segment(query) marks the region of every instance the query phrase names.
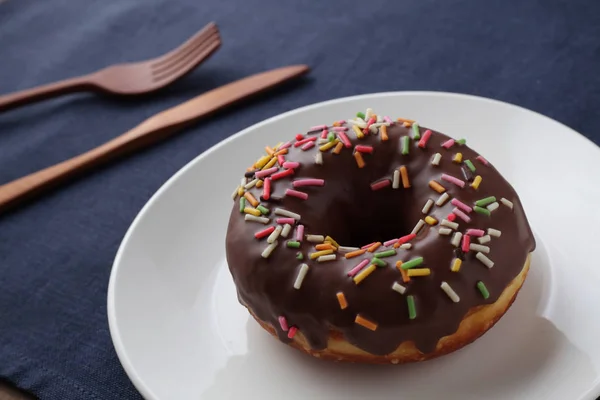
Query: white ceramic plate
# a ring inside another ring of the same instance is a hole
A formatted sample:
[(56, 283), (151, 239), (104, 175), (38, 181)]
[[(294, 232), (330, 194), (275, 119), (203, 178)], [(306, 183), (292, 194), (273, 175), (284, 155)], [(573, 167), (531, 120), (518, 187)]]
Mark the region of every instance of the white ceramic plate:
[[(600, 149), (569, 128), (541, 115), (506, 103), (464, 95), (426, 92), (406, 92), (367, 95), (335, 100), (298, 109), (257, 124), (220, 143), (184, 167), (159, 190), (138, 215), (126, 235), (116, 257), (109, 286), (108, 307), (110, 330), (120, 360), (137, 389), (148, 399), (225, 399), (229, 398), (274, 399), (406, 399), (442, 397), (446, 399), (592, 399), (600, 393), (600, 317), (600, 265), (597, 241), (600, 236), (600, 216), (597, 205), (600, 200)], [(425, 125), (457, 137), (467, 137), (470, 145), (486, 156), (515, 187), (522, 200), (538, 242), (527, 281), (512, 308), (493, 329), (476, 342), (448, 356), (414, 365), (394, 366), (341, 365), (312, 359), (278, 342), (260, 328), (240, 305), (225, 261), (224, 243), (233, 187), (239, 182), (240, 173), (263, 151), (264, 144), (282, 140), (313, 125), (349, 116), (370, 106), (379, 113), (413, 118)]]

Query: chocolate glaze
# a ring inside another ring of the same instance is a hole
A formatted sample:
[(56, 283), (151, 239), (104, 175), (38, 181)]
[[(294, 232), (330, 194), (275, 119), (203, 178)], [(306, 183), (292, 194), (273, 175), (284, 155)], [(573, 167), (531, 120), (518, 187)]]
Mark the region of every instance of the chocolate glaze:
[[(389, 140), (382, 142), (380, 135), (370, 135), (359, 141), (351, 130), (347, 132), (353, 144), (373, 145), (374, 154), (364, 154), (365, 168), (359, 169), (350, 149), (345, 148), (338, 156), (330, 151), (323, 153), (323, 165), (314, 164), (314, 158), (318, 145), (307, 152), (291, 146), (285, 160), (302, 163), (291, 177), (272, 182), (273, 196), (281, 198), (277, 203), (260, 201), (273, 211), (277, 206), (299, 214), (307, 234), (331, 235), (341, 246), (360, 246), (377, 241), (384, 241), (409, 234), (419, 219), (425, 218), (421, 211), (428, 199), (437, 200), (440, 195), (427, 185), (433, 178), (445, 187), (450, 196), (471, 205), (477, 200), (490, 196), (503, 197), (513, 202), (514, 210), (502, 205), (489, 217), (472, 212), (470, 224), (457, 219), (461, 233), (470, 228), (495, 228), (503, 233), (486, 244), (492, 250), (487, 256), (496, 263), (492, 269), (485, 268), (472, 251), (464, 255), (460, 273), (450, 272), (450, 266), (455, 254), (450, 237), (437, 234), (438, 226), (425, 226), (412, 242), (412, 250), (398, 250), (397, 256), (385, 258), (389, 267), (379, 268), (357, 286), (346, 273), (368, 255), (346, 259), (339, 253), (336, 261), (321, 263), (308, 259), (308, 254), (315, 251), (313, 245), (304, 240), (300, 249), (287, 248), (284, 242), (295, 237), (295, 229), (285, 238), (279, 238), (279, 245), (268, 259), (260, 257), (267, 241), (254, 239), (254, 233), (276, 223), (273, 213), (268, 225), (244, 221), (237, 199), (231, 214), (226, 241), (227, 260), (237, 288), (239, 299), (253, 311), (257, 317), (273, 325), (282, 341), (290, 341), (279, 326), (278, 317), (284, 314), (290, 326), (296, 325), (314, 350), (325, 349), (330, 329), (341, 332), (350, 343), (372, 354), (384, 355), (394, 351), (403, 341), (412, 341), (424, 354), (433, 351), (439, 339), (455, 332), (463, 318), (474, 307), (495, 302), (506, 287), (521, 271), (528, 254), (535, 249), (535, 241), (517, 194), (491, 164), (486, 166), (474, 159), (479, 155), (467, 146), (454, 145), (449, 151), (441, 147), (447, 136), (434, 131), (425, 149), (418, 148), (416, 139), (410, 141), (410, 155), (400, 155), (400, 137), (413, 134), (400, 124), (388, 127)], [(464, 189), (440, 179), (442, 172), (463, 179), (460, 165), (452, 162), (452, 155), (461, 151), (464, 160), (470, 159), (483, 179), (478, 191), (467, 184)], [(413, 278), (405, 284), (395, 266), (397, 260), (406, 261), (419, 256), (425, 257), (423, 266), (432, 270), (431, 276)], [(391, 178), (394, 170), (406, 164), (411, 182), (410, 188), (371, 190), (370, 184), (382, 178)], [(285, 189), (292, 187), (292, 179), (321, 178), (325, 180), (325, 187), (303, 187), (299, 189), (309, 194), (308, 201), (284, 196)], [(429, 214), (441, 222), (454, 208), (448, 200), (443, 207), (433, 206)], [(460, 303), (453, 303), (440, 288), (441, 281), (447, 281), (460, 297)], [(298, 291), (293, 286), (302, 261), (311, 267)], [(357, 314), (379, 324), (375, 332), (353, 322)], [(410, 321), (405, 296), (415, 295), (417, 318)], [(485, 301), (475, 285), (483, 280), (491, 296)], [(341, 290), (345, 295), (349, 306), (341, 311), (336, 295)], [(391, 289), (394, 281), (408, 287), (404, 296)], [(443, 155), (438, 167), (431, 165), (432, 156), (438, 152)], [(259, 200), (263, 189), (253, 188), (249, 191)], [(297, 251), (303, 251), (304, 261), (296, 260)]]

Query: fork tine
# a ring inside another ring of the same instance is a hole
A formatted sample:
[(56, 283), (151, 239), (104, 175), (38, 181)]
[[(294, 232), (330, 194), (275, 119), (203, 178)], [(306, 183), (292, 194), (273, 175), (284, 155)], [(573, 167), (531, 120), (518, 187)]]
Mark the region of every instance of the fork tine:
[(185, 62), (180, 63), (172, 69), (158, 73), (153, 74), (155, 82), (158, 82), (162, 80), (167, 80), (171, 77), (175, 76), (180, 77), (190, 72), (200, 63), (209, 56), (220, 47), (220, 40), (216, 40), (194, 53), (192, 58), (188, 58)]
[(152, 68), (152, 72), (153, 76), (157, 76), (168, 75), (173, 73), (178, 70), (183, 66), (187, 65), (191, 59), (195, 59), (197, 55), (203, 53), (207, 47), (211, 47), (216, 44), (216, 50), (220, 44), (220, 36), (212, 36), (205, 41), (198, 44), (198, 46), (192, 49), (186, 54), (180, 57), (175, 61), (171, 62), (166, 65), (161, 65), (161, 66)]
[(168, 63), (173, 60), (176, 59), (183, 54), (186, 54), (191, 49), (198, 46), (198, 44), (203, 42), (211, 36), (215, 34), (219, 34), (218, 28), (215, 23), (211, 22), (205, 26), (202, 30), (198, 32), (190, 38), (185, 42), (173, 50), (162, 56), (154, 60), (152, 64), (153, 67), (157, 66), (161, 66)]
[(157, 73), (160, 74), (168, 70), (172, 69), (196, 54), (197, 52), (201, 51), (204, 47), (213, 43), (214, 42), (220, 42), (220, 37), (218, 32), (210, 36), (197, 41), (194, 46), (190, 46), (183, 51), (179, 54), (170, 58), (169, 60), (159, 65), (152, 65), (153, 73)]

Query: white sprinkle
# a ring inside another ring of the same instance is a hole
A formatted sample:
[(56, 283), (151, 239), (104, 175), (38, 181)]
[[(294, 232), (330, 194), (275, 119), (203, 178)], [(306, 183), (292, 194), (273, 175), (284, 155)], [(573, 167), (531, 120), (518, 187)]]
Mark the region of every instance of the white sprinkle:
[(367, 108), (365, 114), (365, 119), (367, 120), (371, 119), (370, 118), (373, 114), (374, 113), (372, 108)]
[(484, 264), (487, 268), (491, 268), (494, 266), (494, 262), (493, 262), (486, 256), (483, 253), (479, 252), (477, 253), (476, 254), (476, 258)]
[(460, 232), (455, 232), (451, 240), (451, 244), (455, 247), (459, 247), (462, 237), (462, 233)]
[(370, 126), (374, 126), (378, 128), (382, 126), (384, 126), (384, 125), (389, 127), (390, 125), (389, 123), (380, 121), (377, 123), (375, 123)]
[(256, 178), (245, 185), (244, 188), (245, 189), (247, 190), (250, 189), (256, 185), (256, 184), (259, 180), (260, 179)]
[(245, 221), (256, 222), (262, 223), (265, 224), (269, 223), (270, 219), (266, 217), (260, 217), (249, 214), (245, 214)]
[(377, 115), (377, 123), (381, 123), (385, 121), (384, 120), (382, 116), (381, 115)]
[(456, 293), (450, 286), (447, 282), (443, 281), (440, 286), (441, 288), (448, 296), (453, 302), (458, 303), (460, 300), (459, 296)]
[(241, 186), (244, 187), (246, 185), (247, 181), (246, 177), (242, 177), (241, 180)]
[(304, 279), (309, 269), (308, 265), (303, 263), (302, 265), (301, 263), (300, 269), (296, 278), (295, 282), (293, 286), (296, 289), (300, 289)]
[(267, 242), (270, 243), (274, 243), (279, 237), (282, 231), (282, 226), (280, 225), (278, 225), (275, 229), (269, 236), (267, 239)]
[(392, 188), (394, 189), (398, 189), (400, 185), (400, 173), (398, 169), (395, 169), (393, 173), (393, 177)]
[(490, 242), (491, 238), (491, 236), (490, 235), (486, 235), (481, 237), (480, 237), (477, 239), (480, 244), (484, 244)]
[(373, 123), (372, 125), (369, 126), (369, 130), (372, 134), (376, 134), (378, 133), (378, 129), (376, 125), (375, 127)]
[(302, 219), (300, 215), (284, 209), (279, 208), (275, 208), (274, 213), (277, 215), (286, 216), (298, 220)]
[(424, 220), (420, 219), (413, 229), (411, 233), (412, 234), (417, 234), (422, 227), (426, 224)]
[(450, 235), (452, 232), (453, 231), (449, 228), (439, 228), (438, 230), (438, 234), (443, 235)]
[(232, 194), (232, 199), (234, 200), (236, 199), (239, 187), (236, 187), (236, 188)]
[(402, 249), (408, 250), (409, 249), (413, 246), (412, 245), (411, 243), (405, 243), (401, 245), (400, 244), (399, 248)]
[(323, 164), (323, 158), (322, 151), (321, 153), (320, 151), (315, 154), (315, 163), (321, 165)]
[(328, 143), (330, 141), (326, 138), (321, 138), (317, 139), (317, 144), (319, 144), (319, 145)]
[(282, 237), (287, 237), (290, 232), (292, 227), (291, 226), (290, 224), (285, 224), (283, 227), (281, 234)]
[(438, 206), (440, 206), (444, 205), (446, 201), (450, 198), (449, 194), (446, 192), (439, 197), (435, 204)]
[(422, 210), (423, 215), (424, 214), (428, 214), (430, 210), (434, 203), (434, 201), (430, 199), (428, 199)]
[(434, 156), (432, 161), (431, 164), (435, 166), (438, 166), (442, 156), (441, 155), (440, 153), (436, 153)]
[(486, 207), (490, 212), (491, 212), (495, 210), (499, 207), (499, 203), (498, 202), (494, 202), (490, 204)]
[(336, 260), (336, 254), (328, 254), (330, 255), (326, 255), (320, 256), (317, 258), (318, 263), (319, 262), (333, 261)]
[(471, 243), (469, 249), (473, 251), (476, 251), (488, 254), (490, 252), (490, 248), (487, 246), (482, 245), (473, 243)]
[(406, 290), (406, 288), (402, 285), (396, 282), (394, 282), (392, 286), (392, 290), (393, 290), (401, 294), (404, 294)]
[(499, 238), (501, 235), (501, 231), (492, 228), (488, 228), (487, 233), (491, 236)]
[(366, 128), (367, 125), (365, 121), (358, 117), (355, 120), (351, 119), (347, 120), (348, 123), (352, 125), (356, 125), (360, 127), (361, 128)]
[(277, 247), (278, 243), (279, 242), (275, 241), (267, 246), (261, 254), (262, 257), (265, 258), (269, 258), (269, 257), (276, 247)]
[(504, 205), (508, 207), (512, 210), (513, 208), (513, 203), (505, 198), (501, 198), (501, 200), (500, 200)]
[(445, 226), (454, 230), (458, 228), (459, 224), (445, 219), (443, 219), (441, 223), (442, 226)]
[(338, 249), (338, 251), (342, 253), (346, 253), (358, 250), (361, 248), (356, 247), (340, 246)]
[(326, 238), (322, 235), (315, 235), (307, 234), (306, 237), (307, 241), (314, 243), (323, 243), (325, 239)]

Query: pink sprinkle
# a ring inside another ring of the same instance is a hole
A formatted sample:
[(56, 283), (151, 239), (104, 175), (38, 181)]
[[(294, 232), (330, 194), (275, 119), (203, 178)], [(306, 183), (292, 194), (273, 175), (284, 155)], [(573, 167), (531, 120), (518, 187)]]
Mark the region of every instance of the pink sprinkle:
[(286, 196), (290, 196), (299, 198), (303, 200), (307, 200), (308, 198), (308, 194), (303, 192), (298, 191), (291, 189), (286, 189), (285, 194)]
[(469, 223), (471, 219), (470, 218), (469, 216), (464, 213), (459, 209), (458, 208), (454, 208), (452, 211), (455, 215), (459, 217), (464, 221), (467, 223)]
[(327, 125), (316, 125), (318, 126), (314, 126), (310, 128), (310, 131), (317, 131), (327, 129)]
[(292, 182), (293, 187), (312, 186), (324, 186), (325, 182), (323, 179), (299, 179), (301, 180), (296, 180)]
[(350, 277), (352, 277), (356, 275), (359, 272), (369, 263), (369, 259), (365, 259), (363, 260), (351, 270), (349, 271), (347, 275)]
[(323, 129), (323, 131), (321, 133), (321, 137), (322, 139), (326, 139), (328, 134), (328, 133), (327, 129)]
[(462, 241), (462, 250), (465, 254), (466, 253), (469, 251), (470, 245), (470, 236), (468, 235), (464, 235)]
[(368, 120), (367, 124), (370, 125), (376, 122), (376, 119), (373, 117), (372, 117)]
[(392, 124), (391, 123), (393, 122), (390, 118), (389, 116), (384, 116), (383, 118), (385, 122)]
[(362, 153), (369, 153), (369, 154), (373, 153), (373, 148), (372, 146), (362, 145), (357, 145), (356, 147), (355, 145), (355, 150)]
[(345, 127), (342, 126), (338, 127), (333, 127), (332, 129), (337, 132), (346, 131), (348, 130), (348, 127)]
[(308, 150), (313, 147), (315, 146), (314, 140), (303, 145), (301, 148), (304, 151)]
[(391, 181), (389, 179), (385, 179), (371, 184), (371, 189), (374, 191), (382, 189), (390, 185), (391, 185)]
[(378, 242), (373, 242), (369, 244), (361, 247), (361, 249), (366, 249), (370, 247), (376, 243)]
[(281, 166), (285, 163), (285, 159), (284, 155), (281, 154), (277, 156), (277, 159), (280, 166), (281, 164)]
[(456, 215), (452, 213), (450, 213), (446, 218), (448, 221), (453, 222), (455, 221), (456, 217)]
[(298, 168), (300, 165), (300, 163), (298, 162), (293, 162), (287, 161), (283, 165), (282, 164), (283, 168), (290, 169)]
[(262, 178), (270, 175), (278, 171), (279, 168), (277, 167), (273, 167), (268, 169), (255, 172), (255, 176), (258, 178)]
[(346, 148), (350, 148), (351, 147), (351, 143), (349, 139), (345, 133), (340, 131), (338, 132), (338, 136)]
[(297, 327), (293, 326), (289, 329), (288, 336), (288, 338), (292, 339), (295, 335), (298, 329)]
[(480, 161), (483, 164), (487, 166), (489, 165), (489, 162), (484, 158), (480, 155), (476, 157), (476, 160)]
[(287, 142), (285, 143), (278, 148), (278, 151), (281, 150), (291, 147), (292, 143), (291, 142)]
[(279, 322), (282, 330), (284, 331), (288, 331), (289, 328), (288, 325), (286, 318), (283, 316), (279, 316)]
[(296, 231), (296, 241), (302, 242), (304, 235), (304, 225), (298, 225)]
[(447, 149), (448, 149), (454, 145), (455, 141), (453, 139), (449, 139), (449, 140), (443, 143), (442, 146), (443, 147)]
[(288, 176), (294, 174), (294, 170), (292, 169), (287, 169), (276, 173), (271, 176), (271, 179), (274, 180), (280, 179)]
[(406, 235), (398, 239), (398, 241), (400, 244), (404, 244), (404, 243), (408, 242), (416, 237), (416, 234), (408, 234), (410, 235)]
[(294, 147), (298, 147), (307, 143), (312, 142), (317, 140), (317, 137), (313, 137), (315, 136), (308, 138), (300, 140), (295, 143), (294, 142)]
[(295, 219), (293, 218), (277, 218), (276, 221), (277, 224), (287, 224), (294, 225), (295, 223)]
[(467, 205), (459, 200), (455, 198), (451, 200), (451, 204), (454, 205), (464, 211), (468, 213), (472, 212), (472, 208)]
[(484, 236), (485, 232), (483, 230), (479, 229), (468, 229), (466, 233), (467, 235), (475, 237), (479, 237)]
[(263, 190), (263, 194), (262, 196), (264, 200), (269, 200), (270, 196), (271, 188), (271, 178), (266, 178), (264, 181)]
[(383, 246), (386, 247), (396, 243), (399, 240), (397, 239), (393, 239), (389, 240), (383, 243)]
[(457, 178), (450, 175), (444, 174), (442, 174), (441, 179), (454, 184), (462, 188), (464, 188), (465, 184), (465, 182)]
[(432, 131), (428, 129), (428, 130), (425, 131), (422, 137), (418, 143), (418, 147), (422, 148), (426, 148), (425, 147), (432, 134)]
[(368, 135), (370, 134), (370, 130), (368, 128), (364, 128), (362, 131), (364, 135)]

